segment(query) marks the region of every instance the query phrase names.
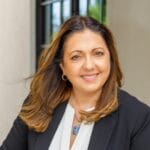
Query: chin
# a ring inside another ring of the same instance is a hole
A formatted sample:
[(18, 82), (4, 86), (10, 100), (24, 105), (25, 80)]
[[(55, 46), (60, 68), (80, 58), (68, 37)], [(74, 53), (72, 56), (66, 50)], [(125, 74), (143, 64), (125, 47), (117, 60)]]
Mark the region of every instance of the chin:
[(97, 91), (101, 91), (102, 88), (100, 86), (99, 88), (93, 87), (88, 87), (88, 86), (85, 88), (83, 88), (80, 90), (86, 93), (94, 93), (92, 94), (99, 92)]

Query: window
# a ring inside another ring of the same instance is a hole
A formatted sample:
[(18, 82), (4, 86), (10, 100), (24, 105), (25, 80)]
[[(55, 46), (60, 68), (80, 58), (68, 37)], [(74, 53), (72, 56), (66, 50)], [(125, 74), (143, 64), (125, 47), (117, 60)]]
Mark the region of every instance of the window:
[(94, 17), (94, 18), (99, 20), (104, 23), (106, 23), (106, 0), (37, 0), (36, 3), (36, 16), (36, 39), (37, 59), (40, 54), (41, 50), (44, 49), (58, 30), (58, 29), (63, 22), (71, 16), (74, 15), (78, 14), (81, 15), (88, 15)]

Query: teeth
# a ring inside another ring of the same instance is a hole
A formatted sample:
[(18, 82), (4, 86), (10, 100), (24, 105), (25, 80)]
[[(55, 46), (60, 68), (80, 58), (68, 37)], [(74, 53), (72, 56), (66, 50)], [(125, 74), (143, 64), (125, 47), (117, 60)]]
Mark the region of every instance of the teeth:
[(89, 76), (82, 76), (85, 78), (89, 78), (89, 79), (97, 77), (95, 76), (97, 75), (93, 75)]
[(86, 80), (89, 80), (90, 81), (95, 79), (97, 75), (86, 75), (82, 77)]

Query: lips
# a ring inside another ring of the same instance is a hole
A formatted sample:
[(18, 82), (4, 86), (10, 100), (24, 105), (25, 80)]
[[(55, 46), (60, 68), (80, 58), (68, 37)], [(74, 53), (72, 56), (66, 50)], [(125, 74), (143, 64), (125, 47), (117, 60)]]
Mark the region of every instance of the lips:
[(86, 81), (95, 81), (98, 75), (98, 73), (97, 74), (85, 75), (80, 76)]

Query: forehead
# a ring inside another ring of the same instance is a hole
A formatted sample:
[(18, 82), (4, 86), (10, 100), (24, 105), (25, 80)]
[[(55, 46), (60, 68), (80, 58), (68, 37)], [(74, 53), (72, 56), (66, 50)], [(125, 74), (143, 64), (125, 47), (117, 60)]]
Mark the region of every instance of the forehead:
[(88, 29), (85, 29), (85, 30), (77, 32), (75, 32), (70, 35), (69, 35), (64, 44), (64, 50), (74, 50), (76, 49), (78, 50), (87, 49), (85, 50), (89, 49), (93, 49), (97, 47), (101, 47), (105, 49), (107, 49), (107, 45), (106, 45), (105, 41), (99, 32), (95, 32)]

